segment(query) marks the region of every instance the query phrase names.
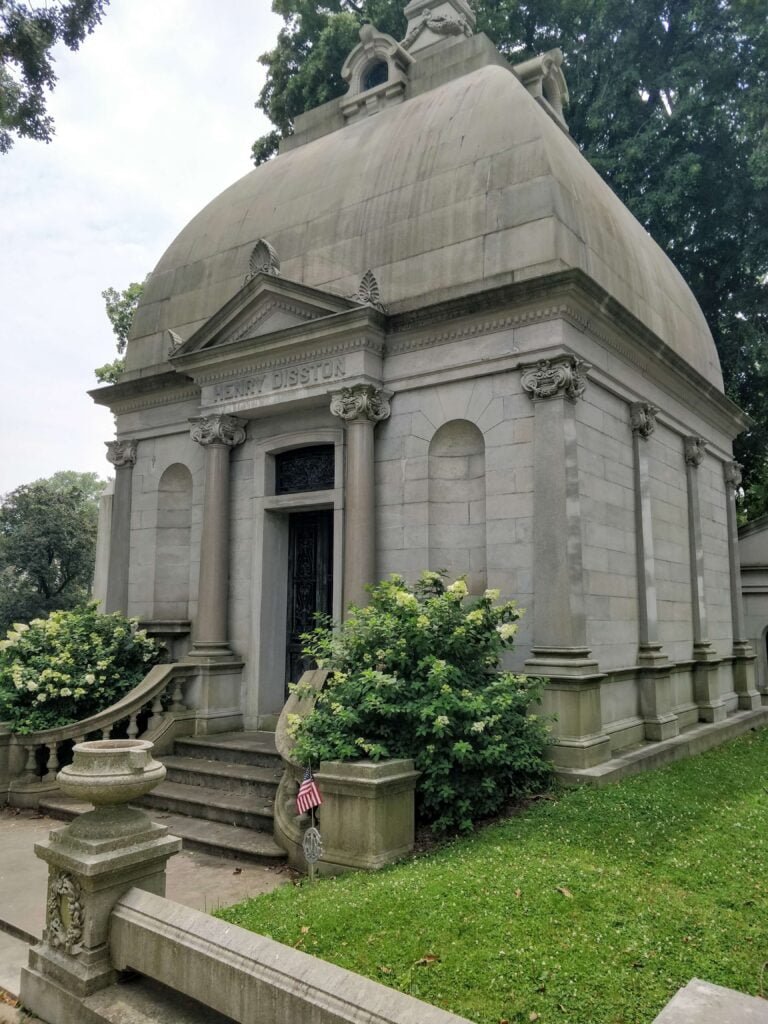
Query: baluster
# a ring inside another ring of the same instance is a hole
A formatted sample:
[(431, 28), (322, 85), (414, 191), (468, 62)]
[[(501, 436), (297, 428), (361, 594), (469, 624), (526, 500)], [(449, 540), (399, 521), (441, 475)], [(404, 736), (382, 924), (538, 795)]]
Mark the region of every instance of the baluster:
[(135, 739), (138, 735), (139, 730), (137, 721), (138, 713), (135, 713), (130, 716), (127, 732), (128, 739)]
[(177, 677), (173, 684), (169, 684), (169, 690), (171, 685), (175, 686), (173, 688), (171, 710), (174, 711), (183, 711), (187, 709), (184, 701), (182, 685), (183, 681), (181, 677)]
[(158, 725), (162, 720), (163, 716), (162, 695), (162, 691), (157, 692), (151, 706), (151, 714), (153, 721), (153, 727)]
[(38, 781), (36, 756), (37, 744), (25, 745), (24, 748), (26, 755), (25, 765), (22, 773), (22, 777), (25, 783), (34, 783)]
[(49, 747), (48, 772), (55, 778), (61, 766), (58, 751), (58, 744), (54, 741)]

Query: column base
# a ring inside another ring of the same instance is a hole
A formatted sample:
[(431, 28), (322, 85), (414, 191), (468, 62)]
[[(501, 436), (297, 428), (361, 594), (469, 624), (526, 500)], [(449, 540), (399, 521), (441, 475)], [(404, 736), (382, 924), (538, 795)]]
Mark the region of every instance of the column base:
[(720, 695), (718, 683), (720, 661), (710, 642), (705, 640), (694, 642), (693, 656), (695, 661), (693, 681), (694, 700), (698, 707), (700, 721), (711, 724), (724, 721), (727, 716), (727, 709)]
[(184, 660), (191, 660), (198, 661), (202, 660), (215, 661), (232, 661), (236, 660), (236, 656), (227, 642), (201, 641), (194, 641), (190, 650), (187, 654)]
[(756, 686), (756, 657), (750, 643), (745, 640), (735, 640), (733, 646), (733, 653), (734, 659), (733, 668), (734, 688), (738, 696), (738, 710), (754, 710), (762, 705), (762, 698)]
[(661, 644), (648, 643), (641, 645), (638, 660), (641, 669), (639, 682), (640, 702), (640, 709), (644, 722), (644, 736), (647, 741), (658, 742), (674, 738), (679, 732), (679, 723), (677, 715), (673, 711), (672, 681), (669, 670), (670, 666)]

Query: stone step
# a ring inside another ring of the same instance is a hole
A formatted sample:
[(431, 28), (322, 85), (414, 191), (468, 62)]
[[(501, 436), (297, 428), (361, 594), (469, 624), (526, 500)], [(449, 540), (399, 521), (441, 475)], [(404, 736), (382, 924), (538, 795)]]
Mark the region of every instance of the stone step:
[(275, 746), (274, 732), (255, 731), (215, 734), (202, 737), (184, 737), (175, 741), (175, 755), (190, 758), (194, 757), (225, 762), (270, 767), (279, 759)]
[(192, 757), (164, 755), (161, 759), (167, 770), (166, 781), (191, 786), (201, 786), (237, 794), (255, 799), (263, 797), (265, 801), (273, 800), (283, 771), (282, 765), (278, 762), (272, 766), (251, 765)]
[(247, 797), (208, 787), (187, 785), (164, 781), (140, 801), (140, 806), (241, 827), (258, 830), (272, 834), (273, 828), (273, 812), (272, 803), (263, 797)]
[(177, 1024), (234, 1024), (232, 1019), (151, 979), (135, 977), (106, 988), (85, 998), (84, 1005), (88, 1012), (88, 1021), (102, 1021), (106, 1024), (157, 1024), (161, 1021)]
[[(271, 835), (251, 829), (162, 811), (148, 811), (152, 820), (167, 827), (170, 833), (182, 839), (183, 848), (232, 859), (271, 864), (284, 861), (286, 853), (274, 842)], [(68, 821), (92, 809), (92, 805), (60, 795), (51, 797), (40, 804), (40, 812), (58, 820)]]

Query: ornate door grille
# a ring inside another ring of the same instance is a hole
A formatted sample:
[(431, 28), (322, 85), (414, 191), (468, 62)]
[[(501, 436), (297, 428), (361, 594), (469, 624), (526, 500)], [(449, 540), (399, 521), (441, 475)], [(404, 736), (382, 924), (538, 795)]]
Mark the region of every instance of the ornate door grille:
[(300, 635), (316, 627), (316, 613), (332, 614), (333, 515), (332, 510), (292, 513), (289, 518), (289, 542), (286, 682), (296, 682), (304, 671), (312, 667), (310, 660), (302, 656)]

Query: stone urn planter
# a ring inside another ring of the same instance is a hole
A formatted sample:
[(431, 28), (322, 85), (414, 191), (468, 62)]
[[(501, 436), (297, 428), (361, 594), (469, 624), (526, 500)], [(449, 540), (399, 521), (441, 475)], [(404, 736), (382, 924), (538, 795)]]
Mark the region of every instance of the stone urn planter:
[(133, 739), (110, 739), (77, 743), (73, 749), (73, 762), (58, 773), (57, 780), (61, 789), (66, 795), (92, 803), (97, 807), (121, 804), (140, 799), (163, 780), (166, 774), (166, 768), (152, 757), (153, 744), (148, 741)]

